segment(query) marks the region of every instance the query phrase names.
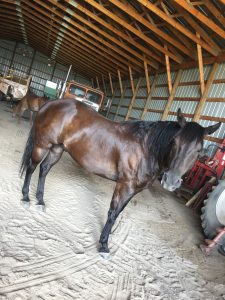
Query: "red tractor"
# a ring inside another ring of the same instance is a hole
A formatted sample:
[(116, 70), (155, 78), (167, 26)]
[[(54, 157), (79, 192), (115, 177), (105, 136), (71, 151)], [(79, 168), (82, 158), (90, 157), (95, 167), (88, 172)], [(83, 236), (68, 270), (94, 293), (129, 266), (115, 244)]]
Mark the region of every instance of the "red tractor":
[[(222, 143), (218, 146), (214, 156), (211, 158), (205, 155), (201, 159), (197, 160), (193, 167), (185, 177), (183, 182), (182, 189), (179, 193), (187, 191), (192, 192), (193, 196), (186, 204), (186, 206), (190, 206), (193, 210), (200, 210), (203, 230), (206, 237), (207, 246), (203, 245), (200, 247), (205, 253), (209, 253), (214, 247), (217, 247), (219, 252), (225, 256), (225, 180), (221, 180), (225, 169), (225, 138)], [(216, 145), (210, 145), (209, 147)]]

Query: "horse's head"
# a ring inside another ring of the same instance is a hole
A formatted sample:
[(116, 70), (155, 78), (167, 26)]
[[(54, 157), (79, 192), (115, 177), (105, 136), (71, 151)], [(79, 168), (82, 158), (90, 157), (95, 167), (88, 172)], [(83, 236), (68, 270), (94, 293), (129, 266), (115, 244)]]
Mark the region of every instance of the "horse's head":
[(178, 122), (181, 128), (174, 137), (171, 144), (171, 149), (168, 156), (166, 158), (166, 170), (163, 175), (161, 182), (162, 186), (166, 189), (170, 191), (174, 191), (175, 189), (179, 188), (182, 182), (182, 177), (193, 165), (202, 149), (203, 145), (203, 139), (204, 135), (211, 134), (219, 128), (221, 123), (216, 124), (205, 128), (197, 123), (193, 122), (187, 122), (183, 116), (179, 108), (177, 115)]

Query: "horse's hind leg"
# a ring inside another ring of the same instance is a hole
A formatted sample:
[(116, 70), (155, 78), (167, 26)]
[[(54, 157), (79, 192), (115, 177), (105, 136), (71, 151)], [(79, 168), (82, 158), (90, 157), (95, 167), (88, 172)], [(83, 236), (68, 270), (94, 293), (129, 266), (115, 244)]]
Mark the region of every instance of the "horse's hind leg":
[(46, 154), (48, 150), (47, 149), (43, 149), (38, 147), (34, 147), (32, 151), (32, 155), (30, 161), (30, 162), (27, 168), (24, 182), (23, 186), (22, 191), (23, 196), (22, 203), (24, 206), (29, 206), (30, 199), (29, 198), (29, 187), (31, 179), (31, 177), (37, 166), (41, 161)]
[(99, 250), (100, 253), (107, 253), (109, 252), (108, 245), (108, 241), (109, 235), (114, 224), (116, 220), (116, 219), (120, 213), (125, 207), (129, 201), (133, 196), (135, 194), (135, 190), (134, 186), (136, 186), (130, 182), (124, 182), (122, 181), (117, 183), (113, 196), (108, 213), (108, 218), (106, 223), (101, 234), (99, 242), (101, 243), (101, 246)]
[(53, 145), (48, 154), (41, 164), (40, 167), (39, 179), (38, 184), (36, 195), (37, 201), (38, 199), (37, 205), (39, 205), (39, 207), (43, 212), (45, 204), (43, 200), (44, 193), (44, 189), (45, 181), (47, 175), (53, 165), (56, 164), (61, 157), (63, 152), (64, 151), (62, 146), (58, 145)]

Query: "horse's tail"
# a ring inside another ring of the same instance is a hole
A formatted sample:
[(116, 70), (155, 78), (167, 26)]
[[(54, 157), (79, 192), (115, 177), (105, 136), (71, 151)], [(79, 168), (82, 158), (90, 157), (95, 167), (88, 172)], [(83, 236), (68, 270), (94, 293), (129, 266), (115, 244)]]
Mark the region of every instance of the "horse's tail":
[(31, 128), (26, 144), (22, 158), (20, 169), (20, 172), (21, 178), (23, 174), (27, 169), (30, 163), (31, 155), (32, 157), (32, 152), (34, 144), (34, 142), (32, 132), (32, 128)]

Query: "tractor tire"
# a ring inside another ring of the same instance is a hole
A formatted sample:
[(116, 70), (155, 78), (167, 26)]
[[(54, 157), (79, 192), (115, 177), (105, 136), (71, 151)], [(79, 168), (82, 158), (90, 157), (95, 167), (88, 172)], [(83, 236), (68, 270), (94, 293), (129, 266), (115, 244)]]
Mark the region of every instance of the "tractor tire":
[(201, 210), (202, 212), (201, 218), (202, 222), (202, 226), (204, 233), (207, 238), (212, 239), (217, 235), (217, 233), (216, 229), (225, 226), (224, 222), (219, 221), (217, 203), (222, 193), (225, 193), (225, 180), (221, 181), (219, 181), (219, 183), (214, 190), (210, 193), (208, 199), (204, 200), (204, 205)]

